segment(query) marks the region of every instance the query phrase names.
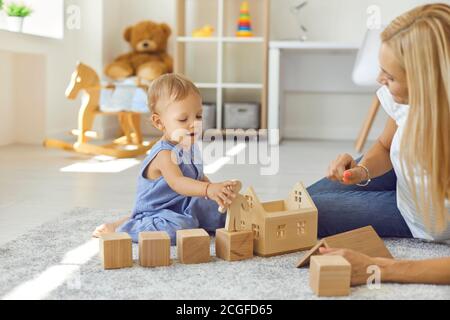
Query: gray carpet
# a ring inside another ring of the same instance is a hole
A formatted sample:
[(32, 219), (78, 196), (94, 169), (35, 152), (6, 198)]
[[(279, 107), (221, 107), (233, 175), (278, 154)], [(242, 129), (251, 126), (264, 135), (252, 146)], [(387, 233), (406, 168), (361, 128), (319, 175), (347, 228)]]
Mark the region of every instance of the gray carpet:
[[(294, 266), (303, 253), (297, 253), (270, 258), (256, 258), (241, 262), (228, 262), (217, 259), (214, 255), (214, 247), (212, 242), (211, 250), (213, 257), (211, 263), (196, 265), (181, 265), (175, 259), (170, 267), (151, 269), (142, 268), (135, 263), (133, 268), (128, 269), (104, 271), (97, 254), (87, 261), (82, 261), (92, 247), (87, 245), (86, 250), (75, 251), (72, 256), (65, 256), (68, 252), (90, 241), (90, 234), (96, 225), (118, 217), (118, 213), (79, 208), (62, 215), (55, 221), (48, 223), (5, 245), (0, 248), (0, 298), (83, 299), (316, 299), (308, 285), (308, 269), (298, 269)], [(350, 296), (343, 299), (450, 299), (450, 286), (381, 284), (381, 289), (371, 290), (365, 286), (353, 288)], [(387, 245), (395, 257), (403, 259), (417, 259), (450, 256), (450, 246), (433, 244), (415, 240), (386, 240)], [(134, 260), (137, 258), (137, 246), (133, 245)], [(175, 247), (171, 247), (172, 259), (176, 258)], [(61, 271), (68, 271), (69, 276), (61, 277)], [(46, 291), (42, 292), (42, 287), (47, 287)], [(98, 243), (92, 242), (96, 249)]]

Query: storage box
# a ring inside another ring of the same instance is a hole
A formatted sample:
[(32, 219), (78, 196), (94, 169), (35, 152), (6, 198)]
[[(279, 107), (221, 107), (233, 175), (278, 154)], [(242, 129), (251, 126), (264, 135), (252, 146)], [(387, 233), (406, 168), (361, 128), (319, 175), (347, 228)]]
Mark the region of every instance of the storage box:
[(210, 103), (204, 103), (203, 106), (203, 112), (202, 117), (203, 117), (202, 121), (203, 131), (209, 130), (210, 129), (214, 129), (217, 127), (216, 124), (216, 104)]
[(223, 127), (226, 129), (259, 129), (260, 117), (260, 103), (224, 103), (224, 119)]

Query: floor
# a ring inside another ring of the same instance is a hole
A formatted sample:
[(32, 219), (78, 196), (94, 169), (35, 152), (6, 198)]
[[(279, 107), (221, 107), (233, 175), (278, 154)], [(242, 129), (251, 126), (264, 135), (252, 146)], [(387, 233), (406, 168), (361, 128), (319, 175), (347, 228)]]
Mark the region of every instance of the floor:
[[(54, 219), (60, 215), (77, 207), (110, 210), (119, 210), (125, 213), (132, 209), (140, 161), (126, 160), (122, 161), (79, 155), (58, 150), (49, 150), (39, 146), (12, 145), (0, 148), (0, 245), (18, 237), (41, 224)], [(267, 150), (265, 143), (258, 145), (254, 143), (219, 146), (214, 157), (205, 157), (205, 167), (211, 180), (240, 179), (245, 187), (252, 185), (262, 200), (274, 200), (285, 197), (293, 185), (300, 180), (307, 186), (324, 176), (330, 161), (340, 153), (347, 152), (356, 156), (352, 141), (286, 141), (278, 148), (271, 148), (269, 154), (272, 165), (268, 166), (266, 157), (259, 155), (259, 164), (235, 164), (240, 160), (247, 162), (256, 154), (265, 155)], [(269, 175), (260, 174), (265, 167)], [(218, 144), (209, 146), (210, 150)], [(108, 172), (94, 172), (107, 170), (112, 172)], [(126, 170), (119, 171), (129, 166)]]
[[(230, 262), (217, 258), (215, 250), (215, 239), (211, 238), (209, 263), (189, 265), (181, 264), (178, 259), (176, 246), (171, 246), (171, 263), (169, 267), (155, 268), (143, 268), (138, 263), (138, 244), (132, 245), (134, 265), (130, 268), (111, 270), (103, 270), (99, 252), (99, 244), (97, 239), (91, 239), (90, 233), (95, 226), (107, 219), (118, 216), (115, 210), (75, 208), (9, 242), (0, 247), (0, 300), (46, 299), (53, 300), (155, 300), (217, 300), (227, 304), (226, 300), (287, 300), (301, 300), (320, 299), (313, 294), (308, 284), (309, 278), (309, 268), (295, 268), (305, 252), (299, 252), (267, 258), (255, 257), (242, 261)], [(372, 282), (371, 286), (352, 287), (350, 296), (340, 299), (401, 300), (407, 299), (426, 300), (448, 300), (450, 296), (450, 286), (383, 284), (375, 287)], [(386, 245), (395, 258), (404, 260), (415, 259), (433, 259), (450, 255), (450, 246), (429, 243), (415, 239), (384, 239)]]

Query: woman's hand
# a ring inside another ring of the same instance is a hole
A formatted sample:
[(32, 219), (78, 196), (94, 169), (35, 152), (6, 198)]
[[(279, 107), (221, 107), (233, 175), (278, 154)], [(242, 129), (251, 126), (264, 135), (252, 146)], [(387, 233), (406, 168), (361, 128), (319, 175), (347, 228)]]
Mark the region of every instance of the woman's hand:
[(358, 167), (356, 162), (351, 155), (347, 154), (341, 154), (331, 163), (328, 169), (327, 178), (333, 181), (337, 181), (343, 184), (348, 185), (352, 185), (357, 184), (367, 179), (367, 173), (362, 167)]
[(212, 183), (208, 186), (207, 193), (208, 198), (215, 201), (220, 207), (224, 208), (228, 208), (229, 206), (236, 197), (235, 192), (234, 194), (233, 187), (238, 183), (235, 181), (227, 181), (220, 183)]
[(320, 248), (320, 253), (323, 255), (337, 255), (341, 256), (347, 260), (351, 265), (351, 285), (354, 286), (366, 284), (369, 276), (373, 275), (373, 271), (369, 270), (369, 267), (376, 265), (381, 268), (379, 258), (372, 258), (368, 256), (358, 252), (352, 250), (344, 249), (336, 249)]

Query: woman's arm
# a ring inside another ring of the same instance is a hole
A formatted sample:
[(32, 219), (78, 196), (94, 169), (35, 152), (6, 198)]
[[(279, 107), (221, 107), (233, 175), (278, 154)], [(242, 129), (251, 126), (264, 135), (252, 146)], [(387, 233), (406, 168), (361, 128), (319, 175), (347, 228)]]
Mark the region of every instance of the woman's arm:
[(392, 118), (389, 118), (382, 133), (375, 143), (365, 155), (360, 163), (368, 168), (372, 179), (380, 176), (386, 173), (392, 169), (392, 164), (390, 158), (390, 150), (393, 138), (397, 130), (398, 126)]
[(373, 258), (355, 251), (344, 249), (336, 249), (320, 248), (320, 253), (326, 255), (339, 255), (345, 258), (351, 264), (352, 270), (352, 285), (359, 285), (366, 284), (368, 278), (372, 275), (370, 267), (375, 265), (380, 268), (381, 282), (411, 283), (434, 284), (450, 284), (450, 257), (446, 258), (423, 260), (397, 260), (382, 258)]
[(439, 258), (441, 259), (436, 259), (412, 261), (393, 260), (383, 261), (384, 259), (376, 261), (381, 268), (382, 280), (384, 282), (414, 283), (435, 284), (445, 284), (450, 285), (450, 258)]
[[(390, 160), (390, 149), (394, 135), (397, 130), (397, 126), (395, 122), (392, 118), (389, 118), (382, 133), (373, 146), (372, 146), (359, 163), (369, 169), (370, 178), (374, 178), (382, 175), (392, 169), (392, 164)], [(331, 163), (328, 169), (327, 178), (331, 180), (340, 182), (347, 185), (353, 185), (359, 183), (368, 179), (366, 171), (362, 167), (358, 167), (356, 162), (351, 155), (347, 154), (338, 155), (338, 158)]]

